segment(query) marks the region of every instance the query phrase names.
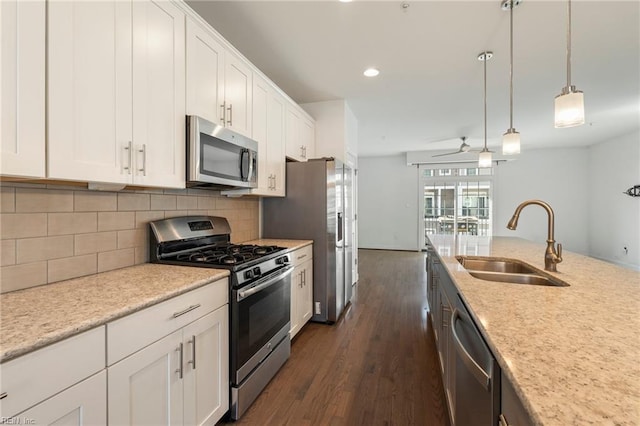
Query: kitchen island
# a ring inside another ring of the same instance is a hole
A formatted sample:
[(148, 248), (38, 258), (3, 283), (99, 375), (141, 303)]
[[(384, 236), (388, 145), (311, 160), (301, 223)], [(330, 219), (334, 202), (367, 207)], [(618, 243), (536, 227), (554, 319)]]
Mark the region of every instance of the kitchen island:
[(640, 425), (640, 273), (585, 256), (565, 251), (557, 273), (545, 272), (567, 283), (569, 287), (555, 287), (486, 281), (474, 278), (464, 269), (455, 256), (485, 256), (518, 259), (544, 271), (544, 245), (517, 238), (460, 236), (430, 236), (431, 243), (503, 371), (512, 384), (533, 423), (547, 425)]

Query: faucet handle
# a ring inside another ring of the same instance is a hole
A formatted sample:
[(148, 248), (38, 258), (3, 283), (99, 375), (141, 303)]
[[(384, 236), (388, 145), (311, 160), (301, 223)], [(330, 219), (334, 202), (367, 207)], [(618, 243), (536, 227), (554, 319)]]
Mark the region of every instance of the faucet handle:
[(557, 258), (556, 263), (558, 263), (562, 262), (562, 244), (558, 243), (557, 246), (557, 255), (556, 253)]

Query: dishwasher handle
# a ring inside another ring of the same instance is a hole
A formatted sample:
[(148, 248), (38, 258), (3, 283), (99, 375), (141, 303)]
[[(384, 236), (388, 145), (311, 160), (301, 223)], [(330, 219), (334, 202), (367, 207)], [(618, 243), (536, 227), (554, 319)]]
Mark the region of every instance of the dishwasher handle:
[[(459, 310), (455, 307), (451, 320), (451, 331), (456, 349), (465, 365), (479, 383), (484, 386), (488, 392), (491, 388), (491, 384), (492, 366), (490, 366), (488, 372), (482, 369), (465, 348), (456, 332), (456, 323), (460, 321), (464, 322), (465, 318), (469, 324), (470, 320), (466, 315), (461, 314)], [(476, 328), (471, 322), (470, 326)]]

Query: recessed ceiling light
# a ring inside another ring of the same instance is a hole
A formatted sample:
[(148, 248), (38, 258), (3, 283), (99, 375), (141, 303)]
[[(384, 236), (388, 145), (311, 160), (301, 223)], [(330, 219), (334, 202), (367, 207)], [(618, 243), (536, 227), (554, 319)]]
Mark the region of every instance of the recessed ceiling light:
[(339, 0), (340, 2), (345, 3), (351, 2), (353, 0)]
[(368, 77), (374, 77), (378, 75), (379, 75), (380, 71), (378, 69), (374, 68), (369, 68), (365, 70), (363, 74)]

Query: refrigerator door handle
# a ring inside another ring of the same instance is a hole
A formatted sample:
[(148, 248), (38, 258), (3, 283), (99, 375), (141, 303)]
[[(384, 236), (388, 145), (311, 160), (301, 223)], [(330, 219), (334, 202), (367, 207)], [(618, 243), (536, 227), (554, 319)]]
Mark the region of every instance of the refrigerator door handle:
[(338, 229), (337, 242), (341, 242), (343, 239), (343, 219), (342, 214), (343, 213), (339, 212), (337, 214), (337, 221)]

